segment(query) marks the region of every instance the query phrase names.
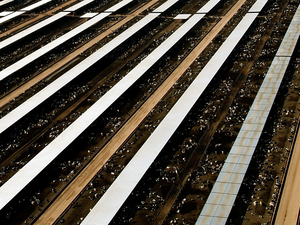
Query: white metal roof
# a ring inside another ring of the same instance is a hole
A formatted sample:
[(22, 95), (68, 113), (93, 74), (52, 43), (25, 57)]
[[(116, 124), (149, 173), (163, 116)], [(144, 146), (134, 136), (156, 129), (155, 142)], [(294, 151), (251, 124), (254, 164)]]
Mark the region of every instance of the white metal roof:
[[(225, 162), (209, 196), (210, 201), (206, 202), (196, 223), (196, 225), (208, 224), (212, 225), (217, 224), (226, 224), (226, 222), (244, 177), (244, 175), (250, 163), (253, 154), (258, 142), (274, 100), (278, 91), (279, 87), (290, 61), (290, 57), (296, 45), (294, 41), (292, 46), (290, 42), (284, 40), (292, 35), (292, 39), (298, 39), (300, 32), (298, 29), (293, 29), (294, 23), (299, 20), (300, 10), (299, 6), (290, 26), (292, 27), (287, 32), (280, 46), (276, 55), (280, 55), (278, 52), (285, 52), (288, 46), (288, 50), (287, 54), (291, 54), (283, 57), (279, 56), (275, 57), (261, 86), (239, 133)], [(226, 191), (230, 189), (230, 194)], [(227, 189), (224, 191), (224, 186)]]
[[(202, 225), (204, 221), (211, 221), (206, 223), (208, 224), (214, 225), (216, 220), (220, 222), (217, 224), (225, 224), (228, 216), (231, 210), (248, 167), (262, 131), (276, 94), (273, 94), (274, 90), (276, 93), (280, 85), (276, 87), (272, 86), (268, 90), (265, 85), (260, 88), (260, 89), (254, 101), (239, 133), (229, 154), (215, 183), (207, 201), (204, 206), (198, 219), (196, 224)], [(272, 63), (272, 65), (263, 83), (267, 85), (270, 75), (272, 78), (272, 68), (279, 66), (282, 70), (278, 70), (277, 77), (279, 83), (281, 82), (282, 78), (290, 59), (289, 57), (281, 57), (283, 58), (276, 57)], [(226, 209), (219, 211), (220, 208), (226, 206)]]
[(84, 0), (80, 2), (64, 10), (64, 11), (73, 12), (81, 8), (90, 3), (94, 1), (95, 0)]
[(110, 8), (104, 11), (107, 12), (114, 12), (120, 9), (126, 5), (133, 1), (134, 0), (125, 0), (121, 1)]
[(53, 0), (42, 0), (26, 7), (21, 9), (20, 11), (29, 11), (41, 6), (46, 3), (51, 1)]
[(289, 26), (285, 36), (281, 43), (280, 47), (276, 54), (276, 56), (291, 56), (294, 50), (294, 47), (298, 40), (299, 36), (299, 30), (300, 30), (299, 26), (300, 18), (297, 16), (293, 18), (293, 19)]
[[(83, 114), (62, 133), (48, 145), (35, 157), (30, 161), (10, 179), (5, 184), (0, 187), (0, 210), (13, 198), (56, 157), (73, 141), (96, 119), (125, 91), (134, 83), (133, 78), (126, 76), (110, 90)], [(4, 117), (0, 120), (1, 131), (13, 123), (50, 96), (85, 70), (127, 39), (159, 15), (160, 14), (150, 14), (129, 28), (110, 42), (97, 51), (92, 55), (69, 71), (17, 108), (9, 114), (10, 116), (5, 119), (6, 126), (2, 126), (2, 120)]]
[(269, 0), (257, 0), (253, 5), (248, 12), (253, 13), (259, 13), (263, 8), (267, 2)]
[(91, 18), (99, 14), (100, 13), (86, 13), (79, 18)]
[[(0, 49), (1, 49), (8, 46), (13, 43), (36, 31), (52, 23), (70, 13), (68, 12), (60, 12), (56, 14), (34, 25), (12, 36), (0, 42)], [(0, 74), (0, 80), (4, 79), (3, 78), (2, 79)], [(23, 13), (25, 12), (20, 12)]]
[(173, 18), (175, 19), (187, 19), (192, 15), (190, 14), (179, 14), (175, 17)]
[(24, 13), (25, 12), (18, 11), (16, 12), (14, 12), (4, 17), (0, 18), (0, 24), (5, 22), (20, 15)]
[(4, 5), (10, 2), (15, 1), (13, 0), (4, 0), (0, 2), (0, 6)]
[(167, 1), (154, 10), (153, 13), (162, 13), (164, 12), (176, 3), (179, 1), (177, 0), (169, 0)]
[[(33, 159), (29, 162), (16, 174), (3, 185), (0, 189), (0, 192), (6, 197), (0, 199), (0, 209), (3, 207), (18, 193), (54, 159), (58, 155), (73, 141), (96, 119), (138, 79), (161, 57), (201, 19), (204, 15), (195, 15), (175, 32), (161, 45), (155, 50), (111, 89), (62, 133), (53, 141), (48, 145)], [(145, 21), (139, 21), (140, 24), (134, 30), (138, 30), (153, 19), (159, 15), (155, 13), (156, 14), (150, 14)], [(128, 30), (128, 34), (133, 35), (132, 30)]]
[(213, 7), (217, 5), (220, 0), (211, 0), (205, 4), (199, 11), (196, 12), (199, 13), (205, 13), (205, 14), (209, 12), (211, 10), (212, 10)]
[[(58, 46), (75, 36), (88, 28), (101, 20), (111, 14), (109, 13), (102, 13), (92, 19), (91, 19), (70, 31), (62, 36), (58, 38), (32, 53), (21, 59), (15, 63), (6, 68), (1, 71), (0, 72), (0, 80), (2, 80), (17, 71), (29, 64), (40, 57), (53, 49)], [(65, 14), (67, 14), (70, 12), (61, 12), (61, 16), (59, 17), (53, 18), (51, 17), (49, 21), (52, 22), (56, 20)]]
[(0, 11), (0, 15), (1, 17), (6, 16), (14, 12), (12, 11), (2, 11), (1, 13)]
[[(247, 16), (240, 23), (235, 30), (227, 39), (220, 48), (177, 102), (166, 116), (129, 163), (124, 169), (113, 183), (108, 189), (82, 223), (84, 225), (108, 224), (133, 190), (139, 181), (176, 130), (197, 100), (201, 95), (216, 73), (225, 61), (227, 57), (234, 48), (240, 39), (244, 34), (252, 22), (255, 18), (254, 14)], [(233, 177), (231, 178), (235, 183), (239, 177)], [(191, 19), (195, 17), (195, 15), (205, 15), (203, 14), (195, 14)]]
[(97, 51), (68, 71), (63, 75), (53, 82), (19, 106), (17, 107), (8, 114), (0, 119), (0, 134), (24, 116), (29, 112), (48, 98), (61, 88), (70, 82), (87, 69), (106, 55), (146, 25), (156, 18), (161, 14), (154, 13), (150, 13), (142, 19), (126, 30), (118, 36), (102, 47)]

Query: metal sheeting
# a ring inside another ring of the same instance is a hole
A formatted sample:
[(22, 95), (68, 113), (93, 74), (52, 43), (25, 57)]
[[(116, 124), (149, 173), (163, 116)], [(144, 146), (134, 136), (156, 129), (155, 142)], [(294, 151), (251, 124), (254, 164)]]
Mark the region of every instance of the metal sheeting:
[(122, 43), (153, 20), (161, 14), (153, 14), (151, 13), (142, 19), (126, 30), (118, 36), (102, 47), (97, 51), (82, 61), (74, 67), (39, 92), (30, 98), (22, 104), (13, 110), (7, 115), (0, 119), (0, 133), (4, 132), (8, 128), (40, 104), (51, 96), (57, 91), (63, 87), (95, 63), (97, 62)]
[[(36, 176), (58, 155), (73, 141), (96, 119), (139, 78), (182, 37), (189, 30), (202, 18), (202, 15), (196, 15), (188, 21), (186, 25), (179, 28), (178, 31), (171, 36), (158, 48), (137, 66), (101, 98), (89, 109), (72, 124), (60, 135), (41, 152), (0, 188), (0, 192), (5, 194), (6, 198), (1, 198), (0, 203), (0, 209), (3, 207)], [(154, 14), (155, 18), (158, 14)]]
[(91, 18), (99, 14), (100, 13), (86, 13), (79, 18)]
[(251, 13), (259, 13), (263, 8), (267, 2), (269, 0), (257, 0), (253, 5), (248, 12)]
[(218, 4), (220, 0), (211, 0), (205, 4), (199, 11), (196, 12), (199, 13), (205, 13), (205, 14), (209, 12), (214, 7)]
[[(41, 152), (0, 188), (0, 192), (5, 194), (6, 198), (1, 198), (0, 203), (0, 208), (3, 207), (36, 176), (58, 155), (73, 141), (96, 119), (121, 95), (140, 77), (162, 56), (193, 26), (204, 16), (201, 15), (196, 15), (188, 21), (186, 25), (179, 28), (178, 31), (171, 36), (164, 43), (137, 66), (125, 77), (109, 91), (71, 125)], [(149, 22), (159, 15), (155, 14), (146, 20)], [(139, 24), (145, 26), (145, 21)], [(128, 32), (132, 34), (129, 30)]]
[[(32, 53), (13, 64), (1, 71), (0, 72), (0, 81), (29, 64), (35, 60), (42, 56), (56, 47), (62, 44), (78, 34), (82, 32), (91, 26), (95, 24), (109, 15), (111, 14), (109, 13), (103, 13), (91, 19), (70, 31), (62, 36), (58, 38)], [(62, 14), (69, 13), (67, 12), (62, 12)], [(53, 22), (55, 20), (49, 20)]]
[[(56, 157), (73, 141), (103, 112), (113, 103), (118, 96), (118, 93), (114, 93), (115, 90), (120, 91), (119, 88), (123, 89), (122, 94), (128, 87), (128, 83), (133, 81), (127, 78), (115, 88), (113, 88), (88, 110), (73, 123), (60, 135), (48, 145), (36, 156), (30, 161), (10, 179), (5, 184), (0, 187), (1, 198), (0, 199), (0, 210), (9, 202)], [(84, 71), (131, 36), (157, 17), (160, 14), (150, 14), (141, 20), (118, 36), (79, 64), (42, 90), (23, 104), (10, 113), (8, 117), (4, 121), (0, 120), (1, 131), (10, 126), (9, 123), (11, 124), (18, 120), (34, 108)], [(1, 125), (6, 124), (5, 127)]]
[(47, 3), (48, 2), (53, 1), (51, 0), (43, 0), (38, 2), (37, 2), (33, 4), (21, 9), (20, 11), (29, 11), (41, 6)]
[(154, 13), (162, 13), (164, 12), (176, 3), (179, 1), (177, 0), (169, 0), (167, 1), (160, 6), (156, 9), (152, 12)]
[[(248, 167), (267, 118), (277, 91), (279, 87), (284, 73), (289, 62), (289, 57), (276, 57), (273, 62), (271, 67), (255, 99), (239, 133), (217, 179), (196, 223), (197, 224), (225, 224), (239, 190), (241, 184)], [(278, 71), (275, 73), (271, 72), (273, 71)], [(227, 192), (231, 189), (230, 193)]]
[[(278, 52), (284, 52), (285, 56), (276, 56), (273, 61), (263, 82), (238, 135), (216, 181), (205, 205), (195, 225), (212, 224), (225, 224), (235, 200), (244, 177), (247, 170), (263, 129), (282, 80), (290, 61), (290, 58), (294, 49), (300, 33), (298, 29), (294, 29), (295, 23), (299, 22), (300, 9), (299, 7), (290, 25), (291, 29), (288, 30), (279, 48), (276, 55), (280, 55)], [(293, 38), (286, 42), (286, 38)], [(290, 44), (294, 42), (294, 46)]]
[(187, 19), (192, 15), (190, 14), (179, 14), (175, 17), (173, 18), (175, 19)]
[(101, 223), (99, 224), (108, 224), (130, 194), (144, 174), (173, 134), (187, 114), (206, 88), (216, 73), (220, 68), (243, 35), (256, 17), (253, 13), (245, 17), (239, 24), (231, 35), (230, 35), (208, 63), (178, 101), (144, 144), (125, 168), (101, 198), (93, 209), (82, 223), (84, 225), (93, 225)]
[[(60, 12), (45, 20), (19, 33), (0, 42), (0, 49), (4, 48), (17, 41), (34, 32), (42, 28), (59, 19), (64, 16), (68, 15), (72, 9), (71, 10), (67, 9), (68, 12)], [(116, 10), (121, 8), (133, 0), (124, 0), (124, 1), (117, 3), (116, 6), (110, 7)], [(69, 8), (72, 8), (76, 10), (84, 6), (83, 2), (81, 2), (77, 4)], [(94, 16), (98, 14), (99, 13), (87, 13), (80, 18), (89, 18)], [(4, 75), (0, 75), (0, 80), (2, 80)], [(8, 72), (4, 77), (6, 77), (10, 75)], [(107, 10), (104, 12), (112, 11), (114, 10)], [(0, 19), (0, 24), (2, 19), (6, 18), (5, 17)], [(14, 17), (20, 14), (17, 14), (12, 17)], [(89, 2), (85, 2), (86, 5)], [(21, 14), (25, 12), (19, 12)], [(9, 19), (11, 18), (7, 18), (7, 20)]]
[(22, 14), (26, 12), (16, 11), (18, 12), (14, 12), (6, 16), (1, 18), (0, 20), (0, 24), (5, 22)]
[(297, 14), (297, 16), (295, 16), (290, 24), (285, 36), (284, 37), (282, 41), (278, 51), (277, 50), (276, 56), (291, 56), (294, 50), (294, 46), (295, 46), (298, 40), (300, 28), (299, 26), (300, 18)]
[(1, 17), (6, 16), (14, 12), (12, 11), (2, 11), (1, 13), (0, 11), (0, 15)]
[(84, 0), (80, 2), (64, 10), (64, 11), (73, 12), (81, 8), (94, 1), (95, 0)]
[[(61, 12), (57, 14), (38, 23), (8, 38), (0, 42), (0, 49), (2, 49), (17, 41), (18, 41), (28, 35), (44, 27), (69, 14), (69, 12)], [(4, 79), (1, 77), (4, 75), (0, 75), (0, 80)], [(23, 13), (25, 12), (20, 12)], [(0, 73), (1, 74), (2, 70)], [(6, 74), (5, 76), (7, 76)]]
[(124, 0), (116, 4), (110, 8), (104, 11), (107, 12), (114, 12), (120, 9), (126, 5), (133, 1), (134, 0)]
[(0, 6), (2, 6), (15, 0), (4, 0), (0, 2)]

